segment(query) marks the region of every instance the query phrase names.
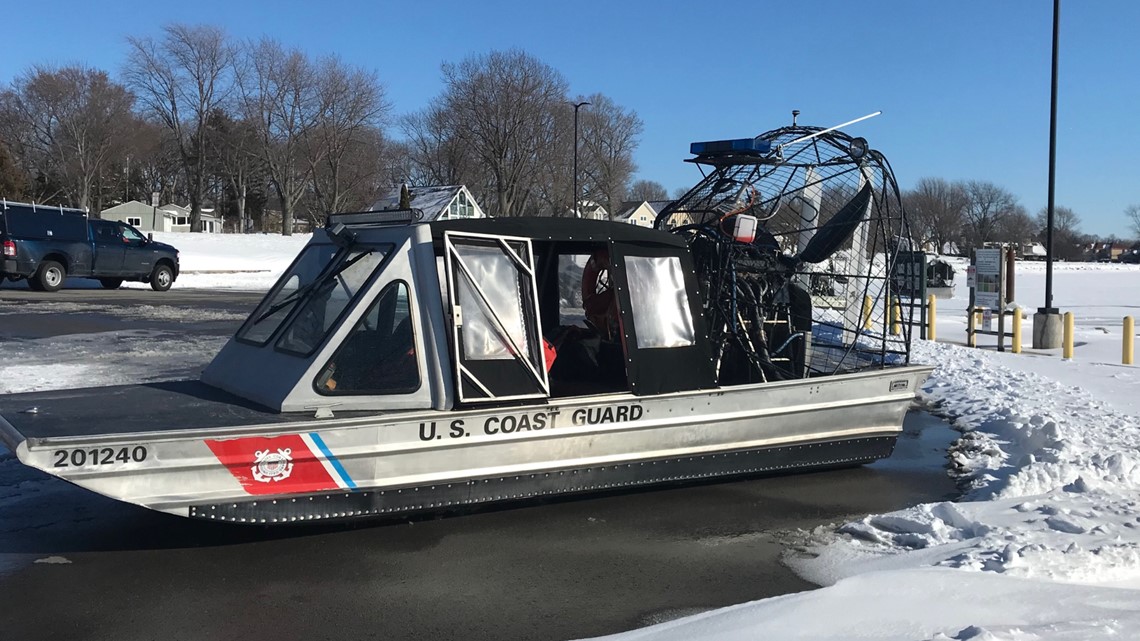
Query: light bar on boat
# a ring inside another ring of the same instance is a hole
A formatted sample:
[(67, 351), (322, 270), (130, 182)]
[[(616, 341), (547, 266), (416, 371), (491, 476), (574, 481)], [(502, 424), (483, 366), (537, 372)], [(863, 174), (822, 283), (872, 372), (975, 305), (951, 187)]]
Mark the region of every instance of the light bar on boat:
[(755, 138), (746, 138), (741, 139), (699, 142), (690, 143), (690, 153), (698, 155), (731, 154), (762, 155), (771, 152), (771, 145), (769, 141)]
[(417, 209), (397, 209), (395, 210), (379, 210), (362, 212), (329, 214), (327, 218), (327, 226), (332, 226), (338, 223), (348, 226), (355, 225), (361, 225), (410, 224), (422, 218), (422, 212)]

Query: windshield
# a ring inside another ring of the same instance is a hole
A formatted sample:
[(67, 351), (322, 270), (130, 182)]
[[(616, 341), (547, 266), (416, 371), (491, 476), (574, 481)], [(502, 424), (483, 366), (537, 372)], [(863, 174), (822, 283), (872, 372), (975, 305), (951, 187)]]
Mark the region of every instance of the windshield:
[[(305, 248), (257, 308), (236, 335), (239, 340), (264, 346), (300, 304), (311, 311), (307, 320), (311, 323), (318, 307), (322, 306), (318, 340), (366, 282), (368, 277), (390, 252), (391, 247), (359, 247), (343, 250), (333, 245), (311, 245)], [(278, 344), (294, 351), (308, 351), (316, 343), (293, 332), (286, 344)], [(313, 325), (306, 334), (310, 339), (318, 330), (318, 325)], [(313, 302), (319, 297), (320, 304)]]

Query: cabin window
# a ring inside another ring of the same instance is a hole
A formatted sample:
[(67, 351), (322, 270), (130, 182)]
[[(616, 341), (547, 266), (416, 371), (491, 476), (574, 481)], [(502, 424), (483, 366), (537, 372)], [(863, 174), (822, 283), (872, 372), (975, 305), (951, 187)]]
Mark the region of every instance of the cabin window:
[(559, 326), (571, 326), (586, 327), (586, 318), (583, 306), (583, 281), (584, 269), (590, 257), (590, 254), (562, 254), (558, 258), (559, 322)]
[(323, 395), (408, 393), (420, 388), (420, 378), (415, 349), (414, 326), (407, 285), (402, 282), (394, 282), (386, 286), (323, 369), (315, 382), (315, 390)]
[(184, 226), (189, 224), (189, 218), (186, 216), (177, 216), (175, 220), (175, 225)]
[(342, 256), (338, 266), (324, 275), (299, 304), (300, 308), (276, 346), (280, 350), (307, 356), (313, 352), (333, 327), (337, 325), (341, 316), (362, 290), (385, 257), (385, 252), (365, 247), (352, 249)]
[[(325, 311), (343, 311), (346, 298), (352, 298), (362, 282), (358, 272), (381, 263), (392, 246), (371, 249), (339, 250), (335, 245), (307, 245), (238, 332), (236, 338), (240, 341), (257, 345), (265, 345), (303, 301), (308, 312), (307, 321), (325, 330), (335, 318), (335, 314), (326, 322), (323, 317)], [(311, 342), (313, 331), (306, 332), (294, 321), (297, 331), (289, 339), (290, 344), (299, 345)], [(324, 308), (312, 303), (315, 298), (324, 303)], [(322, 317), (319, 323), (312, 322), (319, 313)]]
[[(478, 277), (474, 282), (468, 278), (457, 279), (457, 299), (462, 312), (462, 345), (465, 358), (471, 360), (514, 360), (516, 347), (524, 354), (529, 353), (527, 328), (523, 318), (523, 304), (519, 270), (509, 257), (497, 247), (465, 246), (460, 249), (463, 260)], [(476, 286), (482, 290), (481, 295), (476, 290)]]
[(655, 348), (673, 348), (693, 345), (695, 341), (694, 326), (680, 260), (677, 256), (656, 257), (628, 256), (624, 259), (638, 349)]
[(127, 224), (137, 227), (141, 226), (142, 222), (141, 218), (135, 217), (127, 217), (126, 220)]

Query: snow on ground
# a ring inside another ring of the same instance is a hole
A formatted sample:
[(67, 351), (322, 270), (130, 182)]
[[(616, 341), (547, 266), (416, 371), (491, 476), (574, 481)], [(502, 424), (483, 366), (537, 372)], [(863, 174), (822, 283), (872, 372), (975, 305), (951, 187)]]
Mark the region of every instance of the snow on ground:
[[(919, 392), (920, 401), (949, 420), (963, 435), (950, 454), (951, 469), (966, 489), (960, 500), (919, 506), (805, 534), (803, 546), (788, 554), (788, 564), (806, 578), (827, 588), (745, 604), (614, 636), (624, 640), (834, 639), (1015, 641), (1140, 638), (1140, 399), (1136, 398), (1138, 368), (1120, 365), (1122, 318), (1140, 308), (1140, 267), (1115, 265), (1057, 264), (1054, 275), (1054, 305), (1076, 314), (1075, 359), (1064, 361), (1057, 350), (1036, 350), (1018, 355), (994, 352), (996, 337), (981, 337), (978, 350), (952, 344), (916, 341), (914, 359), (937, 368)], [(965, 343), (967, 294), (963, 263), (954, 300), (939, 300), (938, 340)], [(1019, 263), (1016, 292), (1031, 316), (1044, 301), (1044, 265)], [(1022, 339), (1029, 349), (1032, 323), (1026, 322)]]
[[(1027, 354), (996, 353), (992, 336), (979, 339), (982, 349), (964, 348), (967, 296), (964, 264), (959, 260), (956, 297), (939, 301), (938, 343), (916, 341), (914, 360), (936, 366), (919, 393), (920, 401), (963, 433), (950, 455), (951, 470), (965, 487), (961, 500), (923, 505), (800, 534), (802, 543), (788, 554), (789, 566), (824, 588), (698, 614), (611, 637), (624, 640), (838, 639), (1015, 641), (1140, 638), (1140, 399), (1137, 367), (1120, 365), (1121, 318), (1140, 309), (1140, 266), (1057, 264), (1054, 271), (1054, 304), (1076, 314), (1076, 358), (1062, 361), (1058, 350), (1030, 350), (1032, 322), (1023, 327)], [(0, 393), (70, 386), (71, 381), (91, 378), (81, 367), (101, 367), (111, 382), (183, 377), (209, 357), (225, 339), (165, 336), (168, 342), (154, 352), (152, 337), (115, 331), (110, 342), (104, 334), (4, 345), (11, 364), (0, 366), (0, 381), (12, 381), (35, 370), (39, 378), (0, 388)], [(307, 237), (168, 235), (158, 237), (182, 250), (183, 274), (176, 287), (267, 289), (305, 243)], [(1043, 303), (1044, 265), (1018, 262), (1017, 294), (1030, 316)], [(176, 323), (180, 312), (156, 306), (152, 309), (103, 313), (167, 314)], [(72, 312), (65, 302), (45, 304), (45, 313)], [(157, 360), (170, 364), (155, 374)]]

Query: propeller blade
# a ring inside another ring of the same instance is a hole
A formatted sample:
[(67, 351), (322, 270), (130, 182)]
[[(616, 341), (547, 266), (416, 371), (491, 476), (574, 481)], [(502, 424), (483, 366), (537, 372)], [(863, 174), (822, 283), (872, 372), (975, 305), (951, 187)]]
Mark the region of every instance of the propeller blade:
[(796, 260), (809, 263), (819, 263), (830, 257), (853, 233), (856, 227), (864, 218), (871, 195), (871, 186), (869, 182), (841, 209), (826, 223), (820, 227)]

